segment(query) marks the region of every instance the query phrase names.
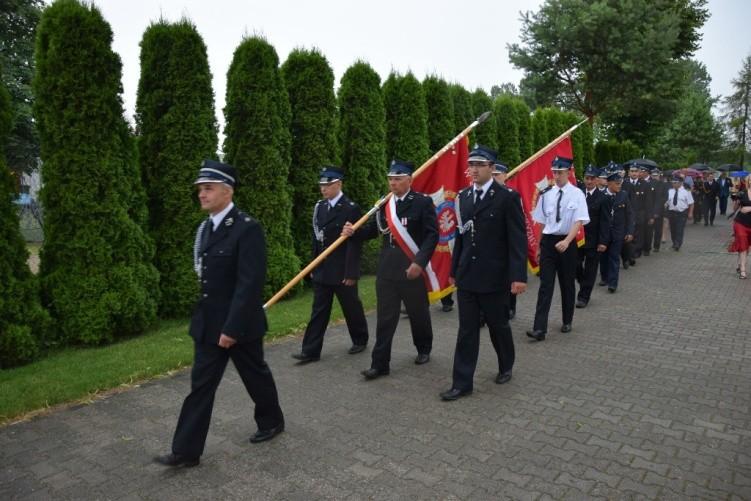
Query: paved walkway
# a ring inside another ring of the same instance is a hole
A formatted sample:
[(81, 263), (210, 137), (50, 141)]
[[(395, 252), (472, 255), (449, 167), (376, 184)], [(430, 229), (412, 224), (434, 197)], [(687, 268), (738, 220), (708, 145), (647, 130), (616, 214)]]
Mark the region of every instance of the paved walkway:
[(151, 456), (168, 451), (180, 404), (189, 389), (189, 373), (184, 372), (108, 398), (0, 429), (0, 499), (409, 499), (512, 499), (659, 498), (750, 499), (751, 491), (751, 282), (735, 278), (735, 257), (722, 251), (731, 230), (724, 220), (714, 227), (690, 226), (682, 252), (664, 251), (641, 260), (624, 274), (615, 296), (598, 287), (588, 308), (576, 312), (572, 334), (558, 334), (560, 310), (554, 305), (548, 341), (530, 345), (523, 332), (531, 326), (538, 279), (531, 277), (531, 291), (520, 298), (517, 319), (512, 322), (518, 349), (514, 378), (508, 385), (494, 385), (495, 364), (487, 335), (483, 340), (473, 396), (451, 403), (440, 402), (438, 394), (449, 386), (457, 315), (434, 310), (435, 347), (431, 363), (416, 367), (407, 324), (403, 321), (395, 340), (391, 376), (367, 383), (357, 373), (369, 365), (369, 354), (346, 355), (349, 340), (341, 326), (331, 329), (320, 362), (297, 368), (288, 355), (299, 348), (300, 338), (287, 338), (268, 346), (267, 355), (278, 384), (288, 430), (272, 442), (251, 446), (246, 440), (254, 430), (247, 396), (233, 368), (229, 370), (219, 390), (206, 453), (199, 468), (169, 471), (151, 463)]

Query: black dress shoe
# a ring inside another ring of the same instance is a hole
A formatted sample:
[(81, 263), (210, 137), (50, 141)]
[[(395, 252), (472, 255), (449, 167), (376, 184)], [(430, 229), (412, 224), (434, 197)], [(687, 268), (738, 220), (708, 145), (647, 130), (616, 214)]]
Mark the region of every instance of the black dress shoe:
[(598, 286), (606, 286), (607, 284), (608, 283), (604, 280), (601, 280), (598, 284)]
[(318, 361), (320, 360), (320, 356), (314, 356), (303, 353), (296, 353), (291, 355), (294, 359), (298, 360), (301, 364), (306, 363)]
[(496, 378), (495, 380), (496, 384), (504, 384), (510, 381), (512, 377), (512, 373), (513, 372), (509, 371), (505, 373), (499, 373)]
[(348, 354), (356, 354), (361, 352), (365, 350), (367, 346), (367, 344), (357, 345), (358, 344), (353, 344), (348, 351)]
[(584, 308), (587, 306), (588, 302), (583, 300), (577, 300), (575, 306), (577, 308)]
[(516, 313), (515, 309), (509, 309), (509, 320), (513, 320), (515, 317)]
[(440, 396), (442, 400), (447, 401), (453, 401), (465, 396), (472, 394), (472, 390), (460, 390), (455, 388), (451, 388), (451, 389), (441, 393)]
[(636, 261), (633, 259), (630, 260), (630, 265), (633, 266), (637, 265), (636, 264)]
[(427, 363), (430, 359), (430, 354), (421, 353), (416, 356), (414, 363), (418, 365), (421, 365)]
[(630, 261), (626, 260), (624, 261), (623, 262), (623, 269), (627, 271), (630, 266)]
[(444, 312), (451, 312), (453, 309), (453, 305), (447, 304), (443, 304), (441, 310)]
[(364, 376), (366, 380), (370, 380), (375, 379), (381, 376), (389, 375), (389, 369), (385, 369), (369, 368), (360, 373)]
[(193, 458), (182, 455), (172, 453), (161, 456), (154, 457), (154, 462), (165, 466), (176, 467), (182, 466), (187, 467), (193, 467), (199, 465), (200, 461), (200, 457)]
[(532, 338), (538, 341), (544, 341), (546, 334), (544, 331), (536, 330), (529, 331), (529, 329), (526, 333), (528, 337)]
[(264, 430), (259, 430), (250, 437), (249, 442), (252, 443), (258, 443), (262, 442), (267, 441), (273, 438), (277, 435), (284, 431), (284, 422), (276, 427)]
[(571, 324), (563, 324), (560, 329), (560, 332), (565, 333), (571, 332), (572, 328)]
[(608, 291), (611, 293), (615, 293), (617, 289), (616, 287), (608, 287)]

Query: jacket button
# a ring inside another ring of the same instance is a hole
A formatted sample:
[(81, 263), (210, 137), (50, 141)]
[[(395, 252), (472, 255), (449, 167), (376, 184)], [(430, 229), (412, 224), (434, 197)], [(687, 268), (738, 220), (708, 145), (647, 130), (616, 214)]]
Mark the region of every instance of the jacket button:
[(207, 256), (207, 252), (204, 252), (203, 255), (205, 258)]
[(202, 283), (205, 284), (207, 283), (207, 280), (203, 280)]
[(208, 296), (207, 292), (206, 294), (205, 292), (202, 296), (204, 297), (202, 298), (207, 298)]

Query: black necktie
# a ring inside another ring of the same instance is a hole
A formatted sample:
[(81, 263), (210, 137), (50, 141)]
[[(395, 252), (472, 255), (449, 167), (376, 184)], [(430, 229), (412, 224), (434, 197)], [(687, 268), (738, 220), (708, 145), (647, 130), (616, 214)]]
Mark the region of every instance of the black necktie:
[(589, 200), (592, 194), (593, 193), (587, 192), (586, 195), (586, 199)]
[(673, 201), (673, 205), (677, 207), (678, 197), (678, 191), (676, 188), (674, 191)]
[(475, 192), (475, 199), (474, 201), (475, 205), (478, 204), (481, 199), (482, 193), (483, 195), (483, 190), (481, 189), (476, 189)]
[(560, 214), (561, 201), (563, 193), (563, 191), (559, 189), (557, 196), (556, 213), (556, 222), (560, 222), (561, 219)]

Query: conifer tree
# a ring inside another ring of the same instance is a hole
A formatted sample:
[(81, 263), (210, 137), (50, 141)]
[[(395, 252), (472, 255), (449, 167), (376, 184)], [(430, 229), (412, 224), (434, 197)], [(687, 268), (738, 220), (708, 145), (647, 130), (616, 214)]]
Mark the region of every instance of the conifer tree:
[(453, 103), (450, 90), (448, 84), (442, 79), (436, 76), (430, 76), (425, 78), (422, 84), (426, 101), (428, 116), (429, 154), (431, 155), (447, 144), (461, 129), (455, 131), (454, 120), (455, 122)]
[(496, 98), (493, 104), (493, 113), (496, 123), (498, 134), (497, 142), (499, 159), (508, 164), (510, 168), (513, 168), (521, 162), (520, 155), (519, 126), (518, 116), (516, 108), (514, 104), (515, 100), (511, 95), (503, 94)]
[(48, 314), (42, 309), (39, 299), (37, 282), (27, 265), (28, 252), (19, 227), (19, 220), (13, 200), (16, 194), (13, 178), (5, 162), (4, 152), (7, 138), (12, 129), (12, 111), (11, 100), (0, 74), (0, 369), (28, 362), (36, 356), (49, 323)]
[(171, 23), (161, 20), (147, 27), (141, 42), (141, 71), (136, 106), (138, 156), (148, 200), (149, 214), (149, 230), (156, 247), (155, 264), (160, 274), (161, 303), (159, 309), (161, 316), (174, 317), (187, 315), (196, 297), (197, 283), (193, 269), (192, 247), (197, 226), (205, 215), (201, 212), (194, 193), (193, 182), (203, 158), (215, 158), (217, 147), (217, 127), (213, 102), (212, 78), (208, 63), (206, 47), (195, 26), (187, 20)]
[[(338, 140), (342, 166), (345, 172), (344, 190), (352, 200), (358, 203), (362, 211), (366, 212), (389, 189), (386, 180), (385, 113), (380, 78), (373, 68), (365, 62), (358, 61), (346, 70), (342, 77), (338, 95)], [(380, 247), (378, 239), (367, 241), (363, 247), (362, 272), (374, 272)]]
[(318, 175), (322, 166), (334, 163), (336, 156), (336, 133), (335, 129), (336, 103), (334, 91), (334, 74), (326, 58), (317, 50), (294, 49), (280, 68), (289, 98), (291, 113), (290, 133), (291, 137), (291, 160), (289, 182), (292, 192), (292, 233), (296, 253), (302, 264), (309, 261), (310, 255), (311, 216), (314, 204), (321, 198), (318, 186)]
[[(523, 99), (518, 98), (513, 101), (515, 110), (517, 115), (517, 119), (519, 126), (519, 141), (520, 159), (523, 161), (530, 157), (536, 150), (533, 150), (533, 135), (530, 110), (528, 106)], [(516, 166), (509, 166), (512, 168)]]
[[(497, 123), (495, 119), (489, 119), (475, 129), (474, 139), (477, 144), (483, 145), (495, 149), (499, 148), (497, 142), (498, 138)], [(492, 100), (483, 89), (477, 89), (472, 95), (473, 112), (474, 118), (478, 117), (483, 113), (487, 111), (492, 111), (493, 105)], [(471, 143), (470, 148), (474, 145)]]
[(410, 71), (406, 75), (402, 76), (392, 72), (383, 85), (384, 104), (386, 112), (386, 146), (387, 160), (398, 159), (414, 163), (417, 168), (429, 157), (428, 116), (424, 92), (420, 83)]
[(142, 332), (155, 318), (158, 298), (158, 273), (152, 264), (153, 244), (143, 229), (146, 211), (140, 177), (134, 159), (134, 148), (123, 115), (120, 58), (111, 50), (112, 30), (96, 7), (73, 0), (57, 0), (44, 11), (37, 33), (36, 70), (33, 85), (36, 98), (34, 110), (40, 136), (43, 185), (41, 198), (45, 211), (45, 239), (41, 254), (41, 279), (44, 304), (49, 308), (62, 341), (95, 344)]
[(288, 184), (290, 165), (290, 107), (287, 94), (279, 68), (279, 61), (275, 49), (263, 38), (256, 36), (244, 39), (236, 49), (227, 76), (226, 104), (224, 111), (226, 121), (224, 147), (225, 161), (237, 168), (239, 180), (235, 196), (238, 206), (260, 222), (265, 234), (267, 253), (267, 273), (264, 294), (269, 297), (286, 284), (300, 269), (300, 262), (295, 253), (291, 229), (292, 197)]

